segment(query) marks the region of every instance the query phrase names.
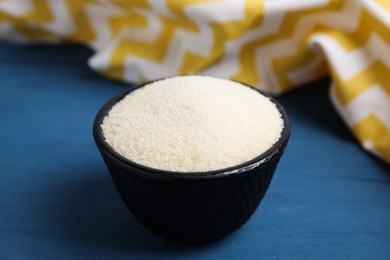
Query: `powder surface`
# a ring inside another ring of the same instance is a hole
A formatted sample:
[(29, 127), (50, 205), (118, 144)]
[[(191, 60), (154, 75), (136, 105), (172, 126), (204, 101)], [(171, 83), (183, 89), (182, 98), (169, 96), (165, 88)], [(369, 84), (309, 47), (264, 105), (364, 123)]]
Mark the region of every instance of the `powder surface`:
[(157, 169), (180, 172), (196, 172), (217, 170), (241, 164), (258, 156), (272, 146), (280, 137), (283, 127), (283, 121), (276, 105), (267, 98), (256, 91), (239, 83), (225, 79), (205, 76), (178, 76), (157, 81), (133, 91), (112, 107), (101, 126), (106, 141), (115, 151), (134, 162)]

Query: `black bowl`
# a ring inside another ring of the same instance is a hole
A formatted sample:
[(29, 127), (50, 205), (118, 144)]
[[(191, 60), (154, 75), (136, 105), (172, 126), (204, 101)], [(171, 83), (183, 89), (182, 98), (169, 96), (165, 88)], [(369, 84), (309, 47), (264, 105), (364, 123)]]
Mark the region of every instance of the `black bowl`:
[(253, 159), (240, 165), (224, 169), (206, 172), (173, 172), (155, 169), (132, 162), (113, 150), (111, 146), (105, 141), (101, 127), (104, 118), (113, 106), (130, 92), (149, 83), (145, 83), (127, 90), (112, 98), (101, 108), (96, 117), (93, 128), (94, 139), (108, 168), (119, 194), (137, 220), (154, 233), (172, 241), (183, 244), (201, 244), (218, 240), (240, 228), (250, 217), (256, 209), (267, 191), (277, 165), (288, 142), (290, 131), (290, 124), (287, 114), (280, 104), (270, 97), (271, 101), (275, 103), (283, 118), (284, 126), (280, 139), (267, 151)]

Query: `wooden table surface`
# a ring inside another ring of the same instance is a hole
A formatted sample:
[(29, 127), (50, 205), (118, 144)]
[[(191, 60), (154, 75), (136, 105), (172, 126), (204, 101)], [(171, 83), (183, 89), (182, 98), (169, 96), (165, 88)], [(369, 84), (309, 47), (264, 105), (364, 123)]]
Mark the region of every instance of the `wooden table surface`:
[(328, 98), (328, 79), (321, 80), (277, 98), (291, 116), (292, 128), (291, 139), (264, 200), (257, 211), (246, 225), (234, 234), (216, 243), (199, 247), (185, 247), (167, 242), (150, 233), (137, 223), (119, 198), (92, 138), (92, 123), (97, 111), (107, 99), (126, 88), (126, 84), (108, 80), (90, 70), (86, 64), (92, 52), (82, 47), (69, 45), (49, 45), (29, 46), (1, 43), (0, 48), (0, 144), (1, 148), (0, 165), (0, 259), (225, 259), (390, 259), (390, 167), (364, 152), (357, 144), (331, 105)]

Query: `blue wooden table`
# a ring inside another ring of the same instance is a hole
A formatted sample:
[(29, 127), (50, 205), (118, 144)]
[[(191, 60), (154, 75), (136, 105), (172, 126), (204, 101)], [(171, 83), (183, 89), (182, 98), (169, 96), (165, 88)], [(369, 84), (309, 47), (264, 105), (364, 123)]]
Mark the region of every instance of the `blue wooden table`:
[(225, 239), (213, 244), (199, 247), (185, 247), (167, 242), (150, 233), (137, 223), (120, 199), (96, 148), (91, 133), (94, 116), (100, 107), (107, 99), (126, 88), (126, 84), (107, 80), (89, 69), (86, 63), (92, 52), (80, 46), (21, 46), (2, 43), (0, 47), (0, 177), (0, 259), (157, 259), (162, 258), (183, 259), (390, 259), (390, 167), (362, 151), (340, 119), (328, 100), (328, 79), (321, 80), (278, 98), (292, 118), (292, 132), (290, 142), (266, 196), (256, 213), (242, 229)]

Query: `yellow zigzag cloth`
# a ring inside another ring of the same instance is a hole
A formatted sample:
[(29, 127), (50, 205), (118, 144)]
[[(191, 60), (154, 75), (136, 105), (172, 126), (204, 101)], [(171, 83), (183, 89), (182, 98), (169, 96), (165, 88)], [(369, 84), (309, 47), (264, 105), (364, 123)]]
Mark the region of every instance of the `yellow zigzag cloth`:
[(204, 74), (226, 77), (241, 81), (273, 94), (281, 93), (329, 73), (332, 77), (331, 99), (342, 117), (365, 148), (390, 163), (390, 0), (294, 0), (284, 1), (268, 0), (119, 0), (0, 0), (0, 39), (25, 42), (36, 41), (71, 41), (90, 46), (96, 53), (88, 62), (92, 68), (110, 77), (126, 81), (137, 82), (178, 74)]

